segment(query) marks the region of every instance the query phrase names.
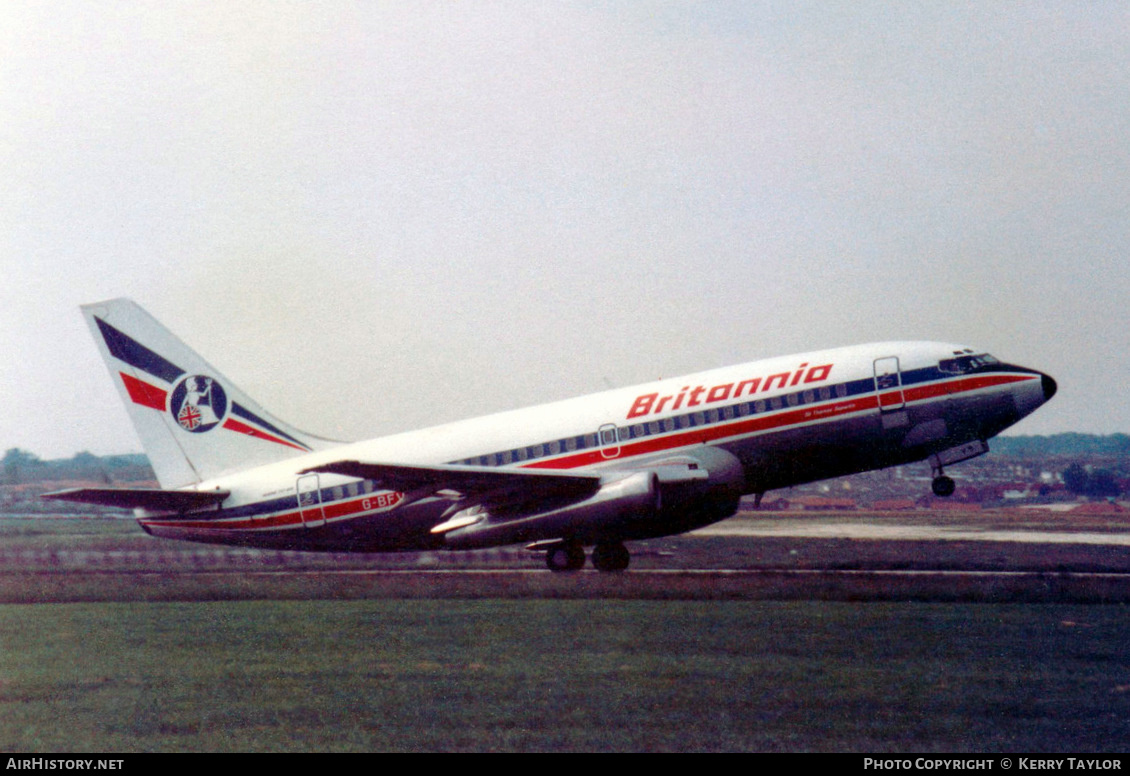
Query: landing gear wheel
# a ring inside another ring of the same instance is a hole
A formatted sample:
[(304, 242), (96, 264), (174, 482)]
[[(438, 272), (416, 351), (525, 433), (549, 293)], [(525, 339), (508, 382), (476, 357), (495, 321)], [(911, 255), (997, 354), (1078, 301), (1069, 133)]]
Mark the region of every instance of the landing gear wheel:
[(934, 478), (932, 482), (932, 491), (936, 496), (945, 498), (950, 496), (954, 493), (956, 486), (953, 479), (945, 475), (941, 475)]
[(594, 567), (601, 572), (616, 572), (625, 570), (630, 564), (630, 554), (623, 544), (617, 543), (600, 544), (596, 545), (592, 553), (592, 562)]
[(583, 547), (579, 544), (573, 543), (563, 543), (550, 548), (546, 554), (546, 564), (551, 571), (558, 572), (581, 570), (585, 561), (585, 555)]

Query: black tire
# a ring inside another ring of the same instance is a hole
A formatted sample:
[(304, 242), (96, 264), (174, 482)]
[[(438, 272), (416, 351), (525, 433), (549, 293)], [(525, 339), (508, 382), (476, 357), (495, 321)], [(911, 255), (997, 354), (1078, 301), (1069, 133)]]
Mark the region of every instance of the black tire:
[(935, 478), (932, 482), (932, 490), (935, 496), (944, 498), (952, 495), (955, 491), (956, 485), (953, 479), (947, 476), (942, 475)]
[(563, 543), (550, 548), (546, 553), (546, 565), (553, 572), (577, 571), (584, 567), (585, 557), (584, 549), (581, 545), (573, 543)]
[(626, 570), (630, 563), (630, 553), (622, 543), (597, 544), (592, 553), (592, 561), (594, 566), (598, 571), (607, 572), (617, 572)]

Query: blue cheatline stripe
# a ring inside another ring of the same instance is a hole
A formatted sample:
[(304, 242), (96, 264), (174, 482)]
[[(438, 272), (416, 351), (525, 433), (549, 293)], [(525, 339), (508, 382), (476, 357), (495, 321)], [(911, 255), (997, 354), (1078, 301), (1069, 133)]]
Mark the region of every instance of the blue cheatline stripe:
[[(799, 390), (764, 398), (743, 397), (742, 401), (725, 404), (700, 405), (694, 410), (672, 416), (652, 417), (618, 425), (616, 442), (620, 443), (644, 437), (679, 432), (688, 429), (723, 424), (757, 415), (779, 412), (806, 405), (831, 403), (874, 392), (876, 388), (874, 378), (864, 378), (850, 381)], [(452, 464), (495, 466), (517, 465), (529, 461), (603, 447), (594, 433), (542, 442), (510, 450), (503, 450), (447, 463)], [(558, 453), (548, 452), (554, 443), (558, 448)], [(502, 458), (509, 453), (509, 460), (503, 463)]]
[(170, 384), (186, 372), (99, 318), (95, 317), (96, 322), (111, 354), (117, 358)]
[(290, 441), (307, 449), (310, 449), (307, 445), (290, 435), (282, 431), (273, 425), (260, 418), (239, 404), (233, 402), (232, 411), (233, 414), (255, 423)]
[[(297, 491), (292, 491), (285, 495), (267, 500), (215, 511), (189, 512), (185, 518), (195, 521), (212, 520), (219, 522), (230, 519), (264, 517), (298, 508)], [(319, 494), (320, 504), (323, 507), (333, 503), (361, 499), (375, 493), (386, 492), (379, 488), (370, 480), (362, 480), (355, 489), (347, 490), (345, 486), (323, 487), (318, 492), (312, 491), (301, 495), (312, 497)], [(153, 520), (164, 521), (177, 520), (173, 517), (166, 516), (158, 518), (147, 518)], [(340, 495), (334, 492), (337, 488), (341, 488)], [(318, 502), (314, 502), (304, 506), (315, 506)]]

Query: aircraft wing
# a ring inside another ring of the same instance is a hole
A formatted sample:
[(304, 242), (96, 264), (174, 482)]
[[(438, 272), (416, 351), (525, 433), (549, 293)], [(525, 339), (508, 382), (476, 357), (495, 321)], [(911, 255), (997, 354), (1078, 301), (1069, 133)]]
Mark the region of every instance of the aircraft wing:
[(370, 480), (383, 489), (405, 492), (453, 492), (466, 499), (490, 494), (492, 501), (507, 501), (542, 498), (585, 498), (599, 490), (602, 480), (599, 474), (562, 473), (557, 471), (464, 466), (433, 465), (429, 466), (375, 463), (352, 460), (342, 460), (304, 470), (302, 473), (330, 473)]
[(153, 489), (77, 488), (43, 494), (41, 498), (126, 508), (141, 508), (157, 511), (186, 511), (199, 509), (218, 504), (230, 495), (230, 491), (184, 491)]

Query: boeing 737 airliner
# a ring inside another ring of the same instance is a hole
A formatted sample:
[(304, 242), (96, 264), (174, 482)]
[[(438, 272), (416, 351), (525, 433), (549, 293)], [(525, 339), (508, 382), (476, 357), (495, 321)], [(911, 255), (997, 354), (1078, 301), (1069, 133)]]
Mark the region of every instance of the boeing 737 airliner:
[(630, 562), (624, 542), (680, 533), (724, 519), (735, 513), (741, 496), (827, 478), (927, 459), (934, 470), (934, 494), (948, 497), (955, 487), (943, 468), (988, 452), (987, 440), (1046, 403), (1057, 390), (1052, 377), (963, 346), (928, 342), (884, 342), (770, 359), (355, 443), (333, 442), (301, 431), (271, 415), (133, 302), (121, 299), (83, 306), (83, 312), (158, 478), (160, 489), (84, 488), (48, 494), (49, 498), (134, 508), (142, 529), (159, 537), (297, 550), (360, 551), (463, 549), (522, 543), (543, 551), (552, 571), (579, 570), (590, 545), (593, 566), (602, 571), (623, 571)]

